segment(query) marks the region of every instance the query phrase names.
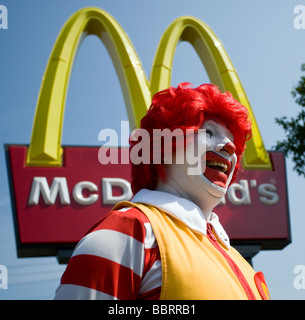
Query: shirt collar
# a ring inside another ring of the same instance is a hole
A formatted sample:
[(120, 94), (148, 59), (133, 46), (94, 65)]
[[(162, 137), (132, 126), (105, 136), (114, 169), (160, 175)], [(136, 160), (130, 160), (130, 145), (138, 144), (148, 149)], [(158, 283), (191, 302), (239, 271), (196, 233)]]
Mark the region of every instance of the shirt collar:
[(208, 221), (205, 218), (202, 212), (198, 206), (194, 203), (188, 200), (163, 191), (158, 191), (145, 189), (141, 189), (134, 197), (131, 201), (132, 203), (139, 202), (152, 205), (160, 209), (173, 216), (181, 221), (196, 233), (207, 235), (207, 223), (211, 224), (213, 230), (216, 234), (221, 243), (228, 249), (230, 247), (230, 243), (229, 238), (219, 221), (218, 215), (212, 212)]

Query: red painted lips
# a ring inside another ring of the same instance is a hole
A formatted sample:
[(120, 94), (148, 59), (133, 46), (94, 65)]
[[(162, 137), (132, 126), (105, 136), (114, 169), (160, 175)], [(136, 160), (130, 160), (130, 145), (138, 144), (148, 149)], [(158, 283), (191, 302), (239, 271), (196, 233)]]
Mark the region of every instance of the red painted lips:
[[(231, 162), (212, 151), (208, 151), (205, 155), (206, 157), (205, 161), (202, 166), (204, 176), (211, 182), (224, 188), (226, 187), (227, 180), (229, 175), (231, 171)], [(205, 169), (204, 167), (205, 164)]]

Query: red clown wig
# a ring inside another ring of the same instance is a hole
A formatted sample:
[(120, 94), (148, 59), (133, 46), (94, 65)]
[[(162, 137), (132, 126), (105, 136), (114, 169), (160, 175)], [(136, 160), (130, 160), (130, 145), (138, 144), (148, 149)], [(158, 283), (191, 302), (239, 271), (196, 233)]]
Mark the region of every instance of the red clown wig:
[[(154, 190), (157, 186), (159, 180), (166, 181), (166, 175), (163, 163), (159, 164), (154, 163), (152, 151), (153, 129), (168, 129), (172, 132), (177, 128), (181, 129), (185, 133), (187, 129), (193, 129), (196, 133), (201, 125), (208, 119), (218, 120), (224, 123), (233, 135), (237, 158), (237, 163), (231, 183), (234, 179), (239, 166), (239, 162), (245, 148), (245, 141), (251, 137), (251, 124), (248, 117), (248, 112), (246, 108), (233, 98), (231, 93), (227, 92), (223, 93), (214, 85), (210, 84), (204, 84), (196, 88), (192, 88), (189, 83), (180, 83), (177, 88), (169, 87), (171, 88), (158, 92), (153, 96), (152, 103), (147, 113), (141, 120), (141, 128), (146, 130), (149, 133), (150, 139), (149, 147), (151, 160), (149, 164), (144, 163), (136, 164), (132, 164), (132, 177), (131, 186), (134, 194), (143, 188)], [(130, 145), (131, 149), (140, 141), (130, 140)], [(175, 153), (177, 145), (173, 143), (171, 152)], [(160, 152), (164, 157), (164, 150)]]

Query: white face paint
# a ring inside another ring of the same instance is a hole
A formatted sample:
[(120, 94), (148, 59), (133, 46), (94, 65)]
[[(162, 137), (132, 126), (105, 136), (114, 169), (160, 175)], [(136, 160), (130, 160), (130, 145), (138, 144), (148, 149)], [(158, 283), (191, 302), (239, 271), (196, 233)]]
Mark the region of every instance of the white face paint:
[[(189, 163), (194, 163), (196, 159), (201, 159), (202, 163), (201, 170), (195, 175), (188, 175), (189, 164), (186, 160), (183, 164), (176, 164), (174, 159), (173, 164), (167, 166), (167, 180), (165, 184), (160, 183), (157, 189), (172, 193), (188, 199), (192, 201), (199, 206), (207, 218), (215, 206), (219, 203), (226, 192), (231, 180), (236, 165), (237, 159), (235, 152), (234, 139), (232, 133), (222, 124), (212, 120), (207, 120), (201, 128), (206, 130), (206, 135), (196, 135), (193, 144), (200, 146), (199, 150), (203, 150), (201, 155), (194, 156), (193, 152), (194, 147), (187, 146), (185, 150), (185, 159), (189, 159)], [(182, 155), (178, 153), (184, 152), (183, 148), (177, 151), (176, 156), (177, 157)]]
[(223, 125), (209, 119), (203, 126), (206, 131), (206, 141), (201, 143), (206, 143), (205, 164), (205, 170), (200, 178), (204, 180), (206, 189), (213, 195), (221, 198), (224, 196), (231, 181), (237, 161), (237, 157), (235, 153), (234, 138), (231, 132)]

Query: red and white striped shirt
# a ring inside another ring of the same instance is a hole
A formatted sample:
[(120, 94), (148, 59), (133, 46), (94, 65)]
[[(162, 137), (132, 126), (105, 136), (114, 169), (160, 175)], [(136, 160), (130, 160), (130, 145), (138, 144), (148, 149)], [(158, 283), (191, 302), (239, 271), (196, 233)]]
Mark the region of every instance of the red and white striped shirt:
[[(95, 299), (112, 300), (159, 299), (162, 280), (161, 259), (155, 236), (148, 218), (137, 208), (125, 208), (120, 210), (112, 211), (101, 219), (77, 245), (62, 277), (60, 285), (56, 291), (55, 299)], [(207, 223), (200, 209), (193, 203), (185, 199), (163, 192), (147, 190), (141, 190), (131, 201), (135, 202), (150, 203), (173, 215), (182, 221), (192, 229), (205, 235)], [(229, 246), (228, 238), (219, 222), (217, 215), (212, 212), (210, 223), (224, 245)]]
[(101, 299), (110, 300), (117, 299), (122, 300), (145, 299), (158, 299), (160, 294), (161, 287), (161, 264), (159, 252), (154, 234), (148, 219), (142, 212), (135, 208), (127, 208), (120, 210), (111, 212), (98, 222), (84, 238), (78, 243), (62, 277), (60, 285), (56, 292), (55, 299)]

